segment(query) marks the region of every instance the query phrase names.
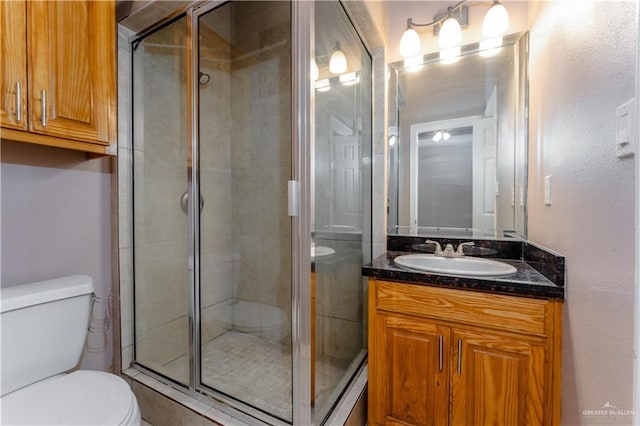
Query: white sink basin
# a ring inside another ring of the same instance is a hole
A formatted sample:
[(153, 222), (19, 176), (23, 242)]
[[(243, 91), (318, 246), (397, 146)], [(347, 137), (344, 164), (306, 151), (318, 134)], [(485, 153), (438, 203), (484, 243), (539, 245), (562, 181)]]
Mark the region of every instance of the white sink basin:
[(311, 248), (311, 258), (315, 258), (329, 256), (335, 253), (335, 250), (329, 247), (312, 245)]
[(516, 272), (516, 268), (511, 265), (501, 262), (493, 260), (469, 257), (455, 257), (451, 258), (426, 254), (400, 255), (393, 260), (396, 264), (403, 267), (423, 271), (455, 275), (474, 276), (500, 276), (512, 274)]

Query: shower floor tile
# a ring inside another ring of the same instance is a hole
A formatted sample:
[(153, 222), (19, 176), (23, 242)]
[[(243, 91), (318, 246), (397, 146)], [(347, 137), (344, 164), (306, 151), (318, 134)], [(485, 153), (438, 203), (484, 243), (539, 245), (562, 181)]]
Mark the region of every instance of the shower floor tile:
[[(204, 344), (202, 352), (202, 382), (210, 387), (285, 420), (291, 421), (291, 369), (292, 361), (290, 348), (276, 343), (264, 340), (249, 334), (230, 331)], [(348, 362), (342, 362), (328, 357), (320, 356), (316, 358), (316, 406), (327, 404), (332, 393), (343, 377), (348, 367)], [(182, 357), (164, 366), (182, 374), (188, 367), (187, 357)]]

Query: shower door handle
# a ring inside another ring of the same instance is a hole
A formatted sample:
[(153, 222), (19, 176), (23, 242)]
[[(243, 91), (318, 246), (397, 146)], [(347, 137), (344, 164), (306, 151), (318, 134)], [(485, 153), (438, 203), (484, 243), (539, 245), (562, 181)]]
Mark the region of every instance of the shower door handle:
[[(188, 191), (185, 191), (180, 198), (180, 207), (184, 214), (188, 214), (188, 204), (189, 196)], [(204, 199), (201, 194), (200, 197), (200, 211), (202, 211), (204, 206)]]

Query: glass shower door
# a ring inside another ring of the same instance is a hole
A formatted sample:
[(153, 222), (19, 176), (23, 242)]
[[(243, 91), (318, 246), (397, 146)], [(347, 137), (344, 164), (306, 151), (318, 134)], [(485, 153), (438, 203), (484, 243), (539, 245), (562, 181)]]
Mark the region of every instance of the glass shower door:
[[(320, 424), (327, 416), (366, 356), (365, 302), (366, 282), (362, 277), (361, 268), (371, 257), (371, 58), (339, 2), (315, 1), (315, 60), (318, 71), (315, 83), (315, 114), (314, 145), (311, 150), (312, 196), (312, 316), (313, 384), (312, 393), (315, 423)], [(335, 66), (335, 58), (341, 53), (345, 56), (341, 67)]]
[(291, 424), (292, 418), (291, 265), (291, 220), (287, 213), (287, 182), (291, 177), (291, 3), (282, 1), (233, 1), (198, 13), (198, 82), (199, 184), (204, 206), (200, 214), (199, 244), (200, 258), (199, 315), (200, 383), (205, 387)]
[(190, 165), (187, 110), (187, 79), (186, 18), (182, 18), (133, 43), (133, 112), (134, 116), (133, 161), (134, 184), (133, 189), (135, 316), (135, 359), (138, 364), (185, 385), (189, 384), (189, 303), (191, 270), (189, 256), (189, 219), (186, 208), (187, 191), (189, 187)]

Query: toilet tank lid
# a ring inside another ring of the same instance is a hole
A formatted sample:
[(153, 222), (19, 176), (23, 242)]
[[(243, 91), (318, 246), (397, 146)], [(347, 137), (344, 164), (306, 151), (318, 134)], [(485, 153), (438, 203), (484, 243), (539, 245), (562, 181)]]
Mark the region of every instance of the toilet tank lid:
[(76, 275), (72, 276), (21, 285), (7, 287), (0, 289), (0, 312), (4, 313), (29, 306), (36, 305), (58, 300), (90, 294), (94, 291), (92, 278), (86, 275)]

